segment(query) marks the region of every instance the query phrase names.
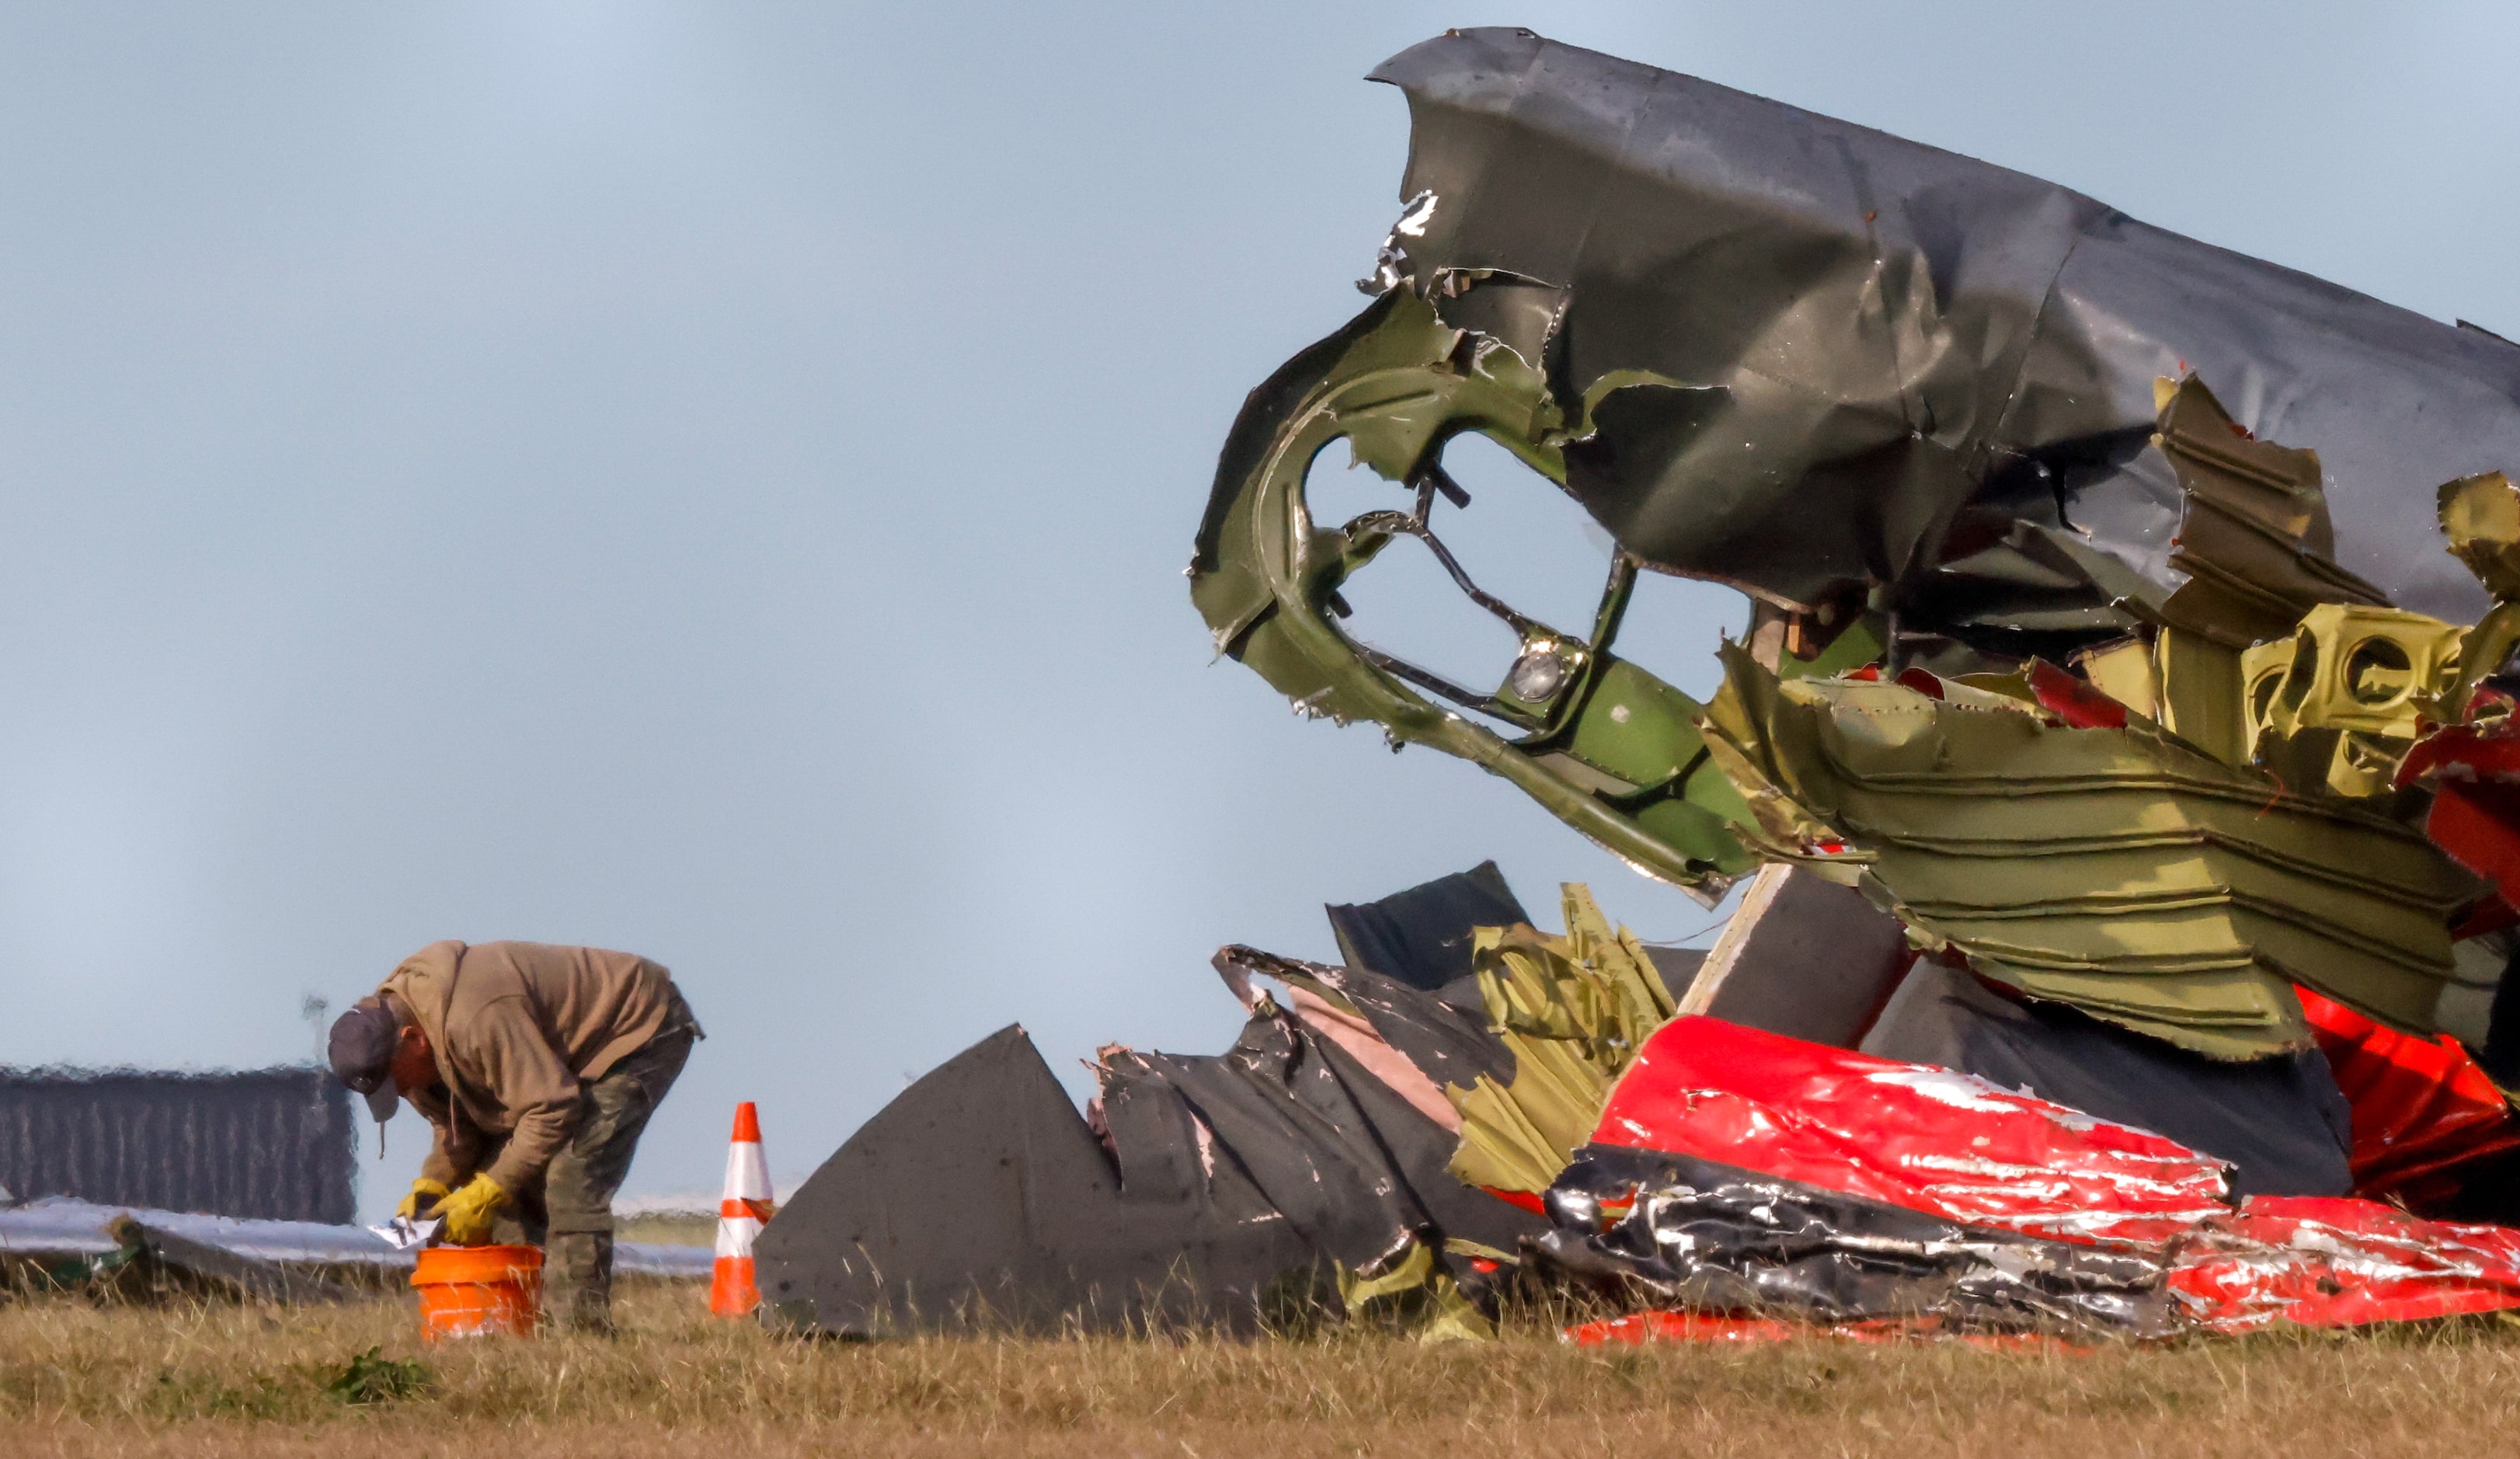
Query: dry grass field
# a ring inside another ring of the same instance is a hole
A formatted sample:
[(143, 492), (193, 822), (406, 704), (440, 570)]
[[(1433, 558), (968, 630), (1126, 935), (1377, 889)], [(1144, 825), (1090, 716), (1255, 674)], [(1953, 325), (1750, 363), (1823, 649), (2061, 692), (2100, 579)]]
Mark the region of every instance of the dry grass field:
[[(395, 1456), (433, 1459), (846, 1454), (1098, 1456), (1466, 1455), (1921, 1456), (2283, 1456), (2508, 1453), (2520, 1447), (2520, 1331), (2491, 1322), (2346, 1339), (2295, 1336), (2150, 1350), (2000, 1353), (1950, 1345), (1875, 1348), (1818, 1343), (1778, 1346), (1572, 1349), (1541, 1328), (1494, 1343), (1428, 1345), (1368, 1333), (1263, 1342), (970, 1340), (856, 1345), (796, 1343), (706, 1317), (698, 1287), (642, 1285), (625, 1292), (623, 1338), (418, 1344), (411, 1307), (390, 1299), (334, 1310), (245, 1306), (102, 1307), (62, 1296), (0, 1301), (0, 1455)], [(354, 1357), (370, 1348), (427, 1365), (418, 1391), (393, 1396), (395, 1368), (357, 1404), (327, 1392)]]
[(702, 1211), (652, 1211), (622, 1217), (616, 1225), (619, 1240), (672, 1245), (711, 1246), (714, 1242), (718, 1220), (716, 1210)]

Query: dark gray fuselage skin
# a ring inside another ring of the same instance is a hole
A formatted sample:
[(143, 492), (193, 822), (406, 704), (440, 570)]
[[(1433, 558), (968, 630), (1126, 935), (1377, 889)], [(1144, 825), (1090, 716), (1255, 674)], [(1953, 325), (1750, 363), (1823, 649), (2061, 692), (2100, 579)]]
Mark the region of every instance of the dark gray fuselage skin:
[[(1505, 28), (1452, 32), (1401, 53), (1372, 73), (1408, 93), (1415, 130), (1404, 193), (1417, 231), (1393, 236), (1420, 289), (1450, 270), (1496, 270), (1443, 309), (1542, 363), (1561, 403), (1598, 396), (1594, 438), (1568, 446), (1568, 489), (1630, 550), (1658, 568), (1729, 581), (1792, 606), (1863, 589), (1912, 622), (1997, 650), (2043, 651), (2126, 630), (2128, 597), (2165, 596), (2182, 578), (2166, 560), (2180, 518), (2180, 491), (2150, 440), (2155, 378), (2197, 374), (2249, 432), (2320, 454), (2341, 565), (2379, 585), (2402, 607), (2465, 623), (2490, 603), (2437, 535), (2433, 493), (2449, 479), (2520, 465), (2520, 346), (2131, 219), (2098, 202), (2038, 179), (1716, 85)], [(2078, 583), (2044, 535), (2114, 560)]]

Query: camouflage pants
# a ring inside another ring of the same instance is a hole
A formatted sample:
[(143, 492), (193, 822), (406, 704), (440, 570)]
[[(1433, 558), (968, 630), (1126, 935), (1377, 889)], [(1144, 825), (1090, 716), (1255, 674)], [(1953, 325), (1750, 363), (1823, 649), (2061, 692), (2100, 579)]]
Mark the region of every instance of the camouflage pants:
[(598, 1077), (581, 1085), (580, 1121), (571, 1141), (552, 1160), (541, 1180), (517, 1193), (495, 1222), (493, 1240), (544, 1246), (544, 1309), (547, 1322), (569, 1331), (608, 1332), (615, 1229), (610, 1202), (628, 1173), (639, 1138), (656, 1107), (679, 1074), (696, 1040), (703, 1035), (678, 997), (668, 1027)]

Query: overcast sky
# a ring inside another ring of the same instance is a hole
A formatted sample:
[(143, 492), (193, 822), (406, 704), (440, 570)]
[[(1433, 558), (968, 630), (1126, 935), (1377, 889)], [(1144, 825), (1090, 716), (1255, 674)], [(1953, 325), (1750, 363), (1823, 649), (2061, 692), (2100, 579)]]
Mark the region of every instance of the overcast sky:
[[(2507, 83), (2520, 11), (2492, 5), (1827, 3), (1114, 6), (503, 4), (464, 6), (7, 5), (0, 22), (0, 1064), (252, 1067), (309, 1058), (308, 993), (344, 1005), (425, 941), (513, 937), (628, 947), (671, 965), (710, 1032), (642, 1150), (629, 1194), (713, 1188), (734, 1101), (757, 1099), (774, 1170), (800, 1177), (912, 1076), (1012, 1021), (1070, 1077), (1101, 1041), (1212, 1052), (1240, 1020), (1204, 959), (1226, 940), (1330, 957), (1321, 911), (1495, 856), (1536, 912), (1575, 878), (1647, 938), (1703, 941), (1709, 914), (1590, 848), (1504, 784), (1428, 751), (1393, 757), (1372, 731), (1300, 722), (1254, 674), (1211, 657), (1181, 575), (1220, 441), (1247, 388), (1346, 316), (1395, 211), (1408, 132), (1402, 97), (1358, 78), (1385, 56), (1453, 24), (1512, 23), (2025, 169), (2182, 232), (2311, 271), (2427, 313), (2520, 335), (2520, 94)], [(1485, 462), (1464, 532), (1509, 596), (1590, 604), (1602, 559), (1560, 498)], [(1659, 651), (1685, 688), (1712, 682), (1704, 652), (1741, 614), (1732, 594), (1664, 583)], [(423, 1130), (407, 1113), (365, 1184), (370, 1210), (408, 1181)], [(1400, 637), (1421, 630), (1397, 577), (1363, 606)]]

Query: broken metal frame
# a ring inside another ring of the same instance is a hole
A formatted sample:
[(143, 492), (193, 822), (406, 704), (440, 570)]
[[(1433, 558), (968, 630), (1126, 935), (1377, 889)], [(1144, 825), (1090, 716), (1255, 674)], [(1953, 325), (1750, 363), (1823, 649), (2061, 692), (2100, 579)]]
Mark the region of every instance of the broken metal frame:
[[(1462, 433), (1484, 433), (1562, 489), (1562, 444), (1583, 431), (1565, 420), (1537, 370), (1497, 340), (1446, 324), (1427, 301), (1404, 287), (1386, 294), (1338, 334), (1298, 357), (1254, 394), (1225, 453), (1191, 572), (1193, 597), (1211, 625), (1219, 652), (1249, 662), (1308, 714), (1380, 722), (1394, 748), (1421, 743), (1476, 763), (1513, 784), (1577, 830), (1645, 873), (1679, 886), (1710, 905), (1755, 862), (1725, 827), (1746, 810), (1708, 755), (1694, 723), (1704, 707), (1612, 652), (1643, 562), (1624, 549), (1615, 554), (1588, 637), (1579, 638), (1535, 619), (1480, 589), (1434, 531), (1430, 519), (1437, 494), (1463, 506), (1468, 497), (1441, 469), (1443, 447)], [(1348, 612), (1338, 588), (1397, 537), (1422, 540), (1461, 591), (1515, 632), (1521, 647), (1504, 684), (1489, 694), (1466, 688), (1351, 637), (1335, 624)], [(1357, 462), (1416, 490), (1414, 512), (1371, 511), (1334, 529), (1315, 524), (1304, 498), (1304, 480), (1319, 453), (1343, 437)], [(1523, 730), (1511, 739), (1420, 696), (1418, 690)]]

